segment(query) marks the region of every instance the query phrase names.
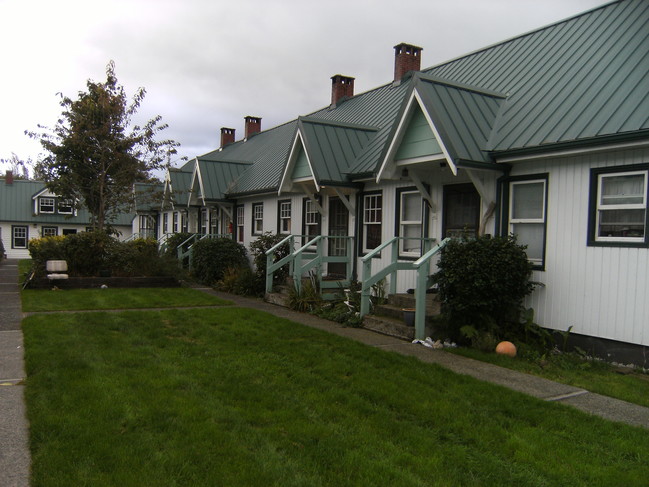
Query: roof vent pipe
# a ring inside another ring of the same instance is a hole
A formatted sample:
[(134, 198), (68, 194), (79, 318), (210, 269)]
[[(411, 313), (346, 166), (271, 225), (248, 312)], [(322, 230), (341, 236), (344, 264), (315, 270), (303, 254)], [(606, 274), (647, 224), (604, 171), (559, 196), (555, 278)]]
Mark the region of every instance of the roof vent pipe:
[(221, 129), (221, 142), (220, 147), (222, 148), (229, 144), (233, 143), (235, 140), (235, 129), (231, 128), (223, 127)]
[(342, 75), (338, 74), (331, 77), (332, 83), (332, 95), (331, 104), (335, 107), (338, 102), (345, 98), (350, 98), (354, 96), (354, 82), (355, 78)]
[(394, 81), (397, 82), (403, 78), (405, 74), (411, 71), (419, 71), (421, 68), (421, 52), (423, 48), (404, 43), (394, 46), (395, 52)]
[(245, 138), (247, 139), (251, 136), (261, 131), (261, 117), (247, 116), (244, 118), (245, 122)]

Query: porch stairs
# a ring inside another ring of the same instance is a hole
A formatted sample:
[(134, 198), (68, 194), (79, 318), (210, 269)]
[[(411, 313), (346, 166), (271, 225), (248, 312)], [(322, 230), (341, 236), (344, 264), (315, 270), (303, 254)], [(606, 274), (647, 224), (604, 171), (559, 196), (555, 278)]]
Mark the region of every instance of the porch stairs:
[[(320, 284), (322, 286), (320, 294), (324, 301), (331, 301), (337, 299), (341, 299), (343, 295), (343, 290), (349, 287), (349, 281), (344, 279), (330, 278), (324, 278)], [(289, 295), (291, 291), (295, 286), (293, 278), (289, 277), (284, 285), (274, 286), (271, 292), (266, 292), (264, 297), (266, 301), (272, 304), (288, 307)], [(302, 279), (303, 284), (310, 280), (307, 278)]]
[[(388, 300), (387, 304), (379, 305), (374, 306), (372, 313), (364, 316), (363, 321), (363, 327), (370, 330), (387, 335), (407, 340), (413, 340), (415, 337), (415, 329), (414, 325), (406, 325), (404, 319), (404, 309), (414, 309), (416, 305), (414, 295), (410, 294), (393, 294), (388, 296)], [(434, 336), (434, 330), (435, 324), (440, 314), (440, 303), (436, 294), (426, 294), (426, 324), (425, 326), (426, 336)]]

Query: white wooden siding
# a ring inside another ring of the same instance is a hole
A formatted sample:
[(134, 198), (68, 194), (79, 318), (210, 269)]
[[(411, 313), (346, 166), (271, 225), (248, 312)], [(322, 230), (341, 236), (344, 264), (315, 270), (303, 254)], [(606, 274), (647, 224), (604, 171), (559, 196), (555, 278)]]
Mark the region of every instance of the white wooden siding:
[(545, 271), (535, 271), (534, 279), (544, 283), (545, 287), (534, 291), (527, 304), (535, 309), (535, 321), (543, 326), (562, 331), (571, 326), (573, 332), (587, 335), (649, 346), (649, 278), (649, 248), (587, 247), (590, 176), (590, 168), (649, 163), (649, 149), (604, 153), (517, 164), (512, 167), (511, 176), (540, 173), (549, 173)]

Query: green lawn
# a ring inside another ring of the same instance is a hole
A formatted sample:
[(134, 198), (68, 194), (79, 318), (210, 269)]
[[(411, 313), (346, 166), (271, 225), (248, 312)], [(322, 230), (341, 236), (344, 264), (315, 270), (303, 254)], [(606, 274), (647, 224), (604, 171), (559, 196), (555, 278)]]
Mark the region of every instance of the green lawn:
[(649, 408), (649, 374), (640, 371), (624, 370), (624, 374), (619, 373), (619, 369), (606, 362), (583, 359), (573, 354), (566, 354), (554, 355), (549, 353), (540, 358), (516, 358), (489, 353), (467, 348), (457, 348), (449, 351), (465, 356), (504, 367), (545, 378), (584, 389), (644, 406)]
[(575, 486), (646, 485), (649, 474), (649, 437), (646, 430), (608, 422), (555, 403), (547, 403), (402, 356), (369, 347), (250, 309), (209, 309), (34, 315), (24, 320), (27, 376), (26, 394), (31, 436), (33, 486), (321, 486), (511, 485), (522, 486)]
[(118, 309), (180, 307), (207, 306), (218, 306), (232, 303), (191, 288), (110, 288), (106, 289), (45, 290), (22, 290), (22, 304), (24, 312), (76, 310), (95, 310)]

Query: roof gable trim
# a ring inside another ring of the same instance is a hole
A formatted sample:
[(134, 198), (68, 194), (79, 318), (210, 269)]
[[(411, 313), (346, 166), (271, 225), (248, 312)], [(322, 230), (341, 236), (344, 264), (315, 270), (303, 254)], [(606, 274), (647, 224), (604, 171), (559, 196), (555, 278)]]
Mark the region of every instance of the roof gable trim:
[[(421, 97), (416, 88), (414, 88), (411, 93), (406, 103), (406, 107), (398, 123), (396, 131), (389, 144), (388, 149), (376, 177), (376, 182), (379, 183), (389, 172), (389, 165), (396, 167), (394, 158), (400, 146), (404, 136), (407, 131), (411, 121), (414, 110), (419, 108), (422, 112), (441, 149), (444, 158), (449, 165), (454, 175), (457, 175), (457, 168), (446, 147)], [(436, 160), (439, 160), (439, 156), (430, 156)]]
[(300, 154), (300, 150), (302, 150), (304, 154), (317, 191), (319, 192), (320, 188), (316, 177), (310, 157), (305, 144), (305, 138), (302, 132), (302, 128), (299, 123), (291, 148), (279, 187), (278, 195), (280, 195), (284, 192), (289, 192), (292, 190), (293, 186), (292, 174)]

